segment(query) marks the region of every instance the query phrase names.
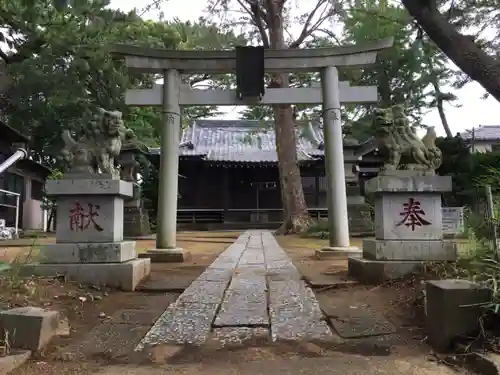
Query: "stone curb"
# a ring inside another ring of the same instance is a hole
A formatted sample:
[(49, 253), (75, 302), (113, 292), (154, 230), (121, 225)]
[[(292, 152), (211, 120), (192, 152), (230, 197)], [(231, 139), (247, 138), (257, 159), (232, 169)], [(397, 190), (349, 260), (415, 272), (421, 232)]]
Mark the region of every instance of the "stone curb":
[(31, 351), (27, 350), (18, 350), (14, 349), (13, 352), (15, 354), (8, 355), (4, 357), (0, 357), (0, 375), (6, 375), (17, 368), (24, 364), (31, 356)]

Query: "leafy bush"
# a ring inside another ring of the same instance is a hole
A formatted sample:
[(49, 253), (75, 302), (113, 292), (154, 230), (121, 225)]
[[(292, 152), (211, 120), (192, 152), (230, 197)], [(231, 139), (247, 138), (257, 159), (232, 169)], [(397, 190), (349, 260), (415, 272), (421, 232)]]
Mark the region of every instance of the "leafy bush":
[(303, 234), (306, 237), (327, 238), (329, 234), (328, 221), (327, 219), (318, 219), (320, 220), (315, 220), (307, 229)]

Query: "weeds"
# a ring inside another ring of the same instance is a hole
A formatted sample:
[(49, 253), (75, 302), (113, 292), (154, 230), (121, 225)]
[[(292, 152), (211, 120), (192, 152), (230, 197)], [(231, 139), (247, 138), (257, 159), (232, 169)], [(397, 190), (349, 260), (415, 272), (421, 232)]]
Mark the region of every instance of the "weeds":
[[(11, 335), (8, 330), (4, 330), (3, 340), (2, 338), (0, 341), (0, 357), (2, 357), (7, 356), (11, 354), (11, 349), (13, 340), (11, 339)], [(12, 336), (15, 336), (15, 330), (13, 334)]]
[(25, 296), (29, 298), (38, 297), (41, 292), (34, 280), (23, 278), (21, 273), (22, 267), (31, 261), (35, 258), (35, 254), (38, 250), (38, 237), (33, 239), (28, 251), (26, 254), (21, 253), (16, 256), (13, 261), (9, 263), (9, 268), (0, 273), (0, 290), (9, 290), (11, 293)]

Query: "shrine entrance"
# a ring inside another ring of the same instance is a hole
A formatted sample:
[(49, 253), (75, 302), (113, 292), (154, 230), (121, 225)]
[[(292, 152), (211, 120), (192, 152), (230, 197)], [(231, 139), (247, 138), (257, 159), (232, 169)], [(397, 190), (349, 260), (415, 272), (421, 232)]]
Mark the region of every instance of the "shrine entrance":
[[(339, 69), (350, 68), (364, 68), (375, 63), (378, 51), (391, 47), (393, 42), (392, 38), (361, 46), (352, 46), (305, 49), (266, 50), (259, 47), (238, 47), (233, 51), (197, 51), (163, 50), (116, 44), (113, 49), (114, 55), (124, 59), (127, 68), (137, 72), (163, 74), (164, 85), (156, 85), (150, 89), (132, 89), (126, 91), (126, 104), (132, 106), (162, 106), (164, 116), (164, 125), (161, 142), (156, 250), (176, 251), (176, 222), (178, 182), (179, 145), (181, 117), (180, 107), (209, 105), (214, 106), (299, 104), (323, 106), (323, 122), (325, 165), (327, 184), (329, 234), (329, 244), (332, 249), (346, 250), (350, 249), (340, 105), (344, 103), (375, 103), (378, 98), (376, 86), (351, 87), (348, 82), (339, 81)], [(264, 73), (321, 72), (321, 85), (301, 88), (264, 88)], [(223, 90), (217, 89), (199, 90), (181, 82), (181, 75), (198, 74), (236, 74), (237, 90)], [(263, 192), (258, 188), (255, 194)]]

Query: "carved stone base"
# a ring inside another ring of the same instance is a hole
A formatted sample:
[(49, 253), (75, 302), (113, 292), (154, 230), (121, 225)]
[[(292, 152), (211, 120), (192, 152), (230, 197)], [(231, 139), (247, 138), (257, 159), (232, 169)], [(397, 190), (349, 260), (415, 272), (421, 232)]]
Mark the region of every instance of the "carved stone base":
[(124, 225), (123, 229), (125, 238), (132, 238), (148, 236), (151, 232), (148, 212), (144, 208), (136, 207), (124, 207)]
[(137, 285), (142, 281), (149, 277), (151, 269), (151, 263), (149, 259), (134, 259), (129, 261), (120, 263), (80, 263), (36, 264), (23, 264), (19, 271), (21, 276), (32, 276), (51, 277), (59, 275), (65, 275), (69, 280), (88, 285), (103, 286), (118, 288), (124, 291), (134, 291)]

